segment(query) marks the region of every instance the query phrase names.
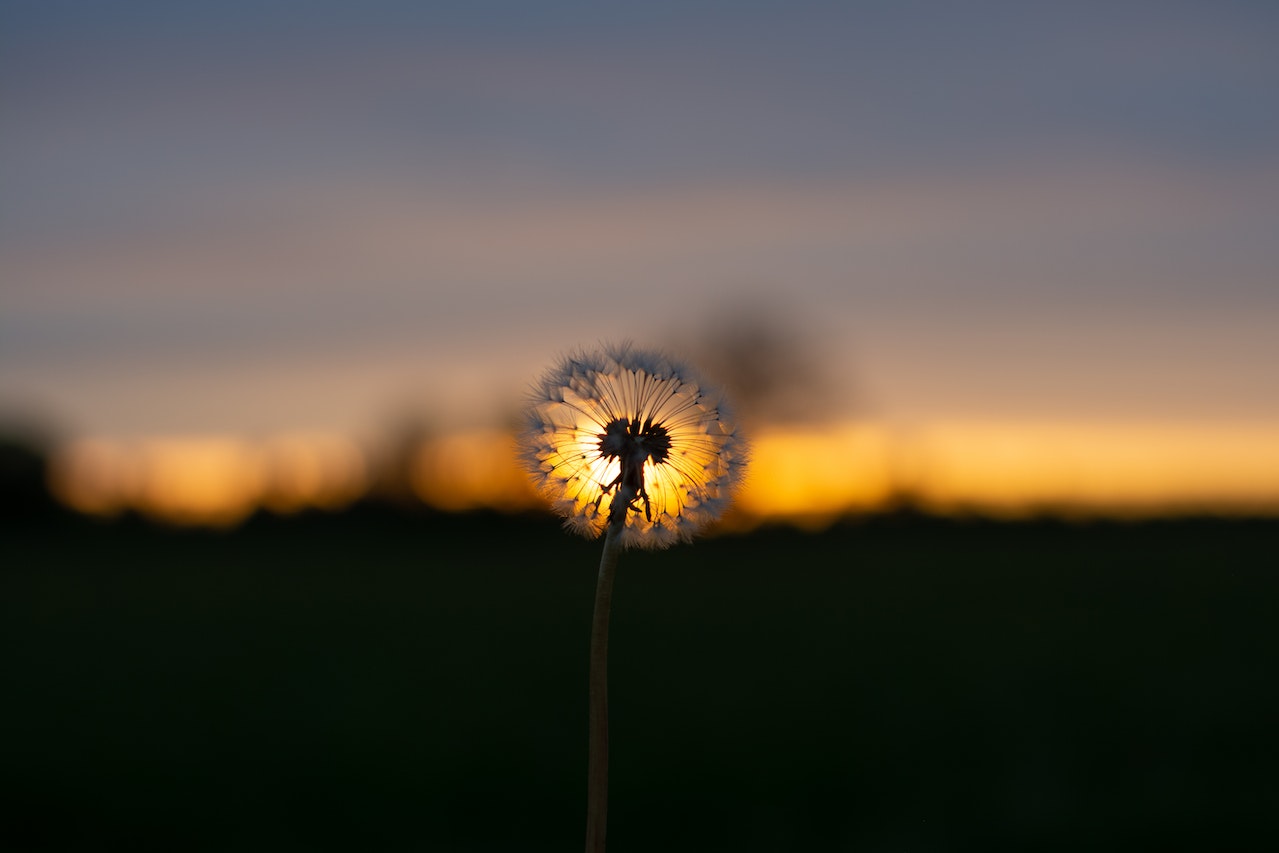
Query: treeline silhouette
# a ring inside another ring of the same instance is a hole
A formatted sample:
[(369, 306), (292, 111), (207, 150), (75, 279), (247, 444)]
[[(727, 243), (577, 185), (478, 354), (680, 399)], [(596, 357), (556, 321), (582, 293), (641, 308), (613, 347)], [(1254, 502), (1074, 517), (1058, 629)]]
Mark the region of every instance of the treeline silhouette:
[[(1243, 848), (1273, 832), (1279, 690), (1269, 676), (1279, 651), (1273, 618), (1279, 603), (1279, 523), (1218, 519), (1123, 523), (941, 519), (904, 509), (809, 534), (782, 527), (705, 539), (664, 553), (626, 553), (618, 577), (612, 645), (613, 796), (610, 834), (617, 849), (867, 849), (1026, 849)], [(6, 694), (0, 706), (0, 847), (7, 849), (343, 849), (554, 850), (580, 843), (585, 757), (585, 652), (599, 544), (565, 534), (549, 514), (453, 514), (368, 500), (342, 513), (258, 514), (234, 530), (173, 529), (131, 516), (108, 522), (55, 513), (44, 523), (8, 523), (0, 539), (0, 663)]]

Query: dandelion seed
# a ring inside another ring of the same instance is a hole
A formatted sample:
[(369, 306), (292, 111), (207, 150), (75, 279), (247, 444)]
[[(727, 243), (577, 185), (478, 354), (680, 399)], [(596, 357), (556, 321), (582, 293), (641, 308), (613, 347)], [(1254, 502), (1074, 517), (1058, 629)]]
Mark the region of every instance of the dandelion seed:
[(534, 392), (521, 441), (523, 459), (569, 530), (594, 538), (616, 523), (621, 547), (663, 548), (691, 538), (695, 532), (723, 513), (745, 462), (744, 446), (721, 397), (685, 366), (656, 353), (621, 345), (570, 355), (542, 377)]
[(607, 649), (613, 579), (620, 550), (627, 547), (663, 548), (687, 539), (724, 510), (745, 461), (745, 447), (722, 400), (685, 367), (658, 354), (620, 345), (571, 355), (543, 376), (532, 395), (521, 440), (522, 458), (569, 529), (590, 537), (606, 534), (597, 582), (590, 646), (586, 851), (600, 853), (605, 849), (608, 785)]

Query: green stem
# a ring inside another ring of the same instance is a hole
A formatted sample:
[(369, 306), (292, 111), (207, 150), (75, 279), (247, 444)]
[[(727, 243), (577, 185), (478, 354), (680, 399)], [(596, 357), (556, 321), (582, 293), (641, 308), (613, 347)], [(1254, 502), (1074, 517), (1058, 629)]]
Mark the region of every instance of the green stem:
[(589, 739), (586, 848), (587, 853), (603, 853), (605, 848), (608, 790), (608, 711), (607, 676), (608, 632), (614, 574), (620, 549), (616, 533), (620, 533), (621, 523), (612, 523), (607, 529), (597, 582), (590, 646), (589, 687)]

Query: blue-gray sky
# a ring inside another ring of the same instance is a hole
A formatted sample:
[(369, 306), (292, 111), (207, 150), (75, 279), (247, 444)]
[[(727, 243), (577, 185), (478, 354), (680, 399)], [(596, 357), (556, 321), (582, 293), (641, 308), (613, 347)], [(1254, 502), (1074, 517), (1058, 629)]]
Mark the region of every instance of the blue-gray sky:
[(907, 422), (951, 417), (1279, 421), (1279, 6), (1262, 3), (812, 3), (0, 2), (0, 411), (35, 411), (74, 432), (120, 434), (368, 428), (406, 407), (458, 424), (496, 417), (560, 349), (613, 337), (691, 346), (749, 306), (777, 314), (823, 364), (836, 410)]

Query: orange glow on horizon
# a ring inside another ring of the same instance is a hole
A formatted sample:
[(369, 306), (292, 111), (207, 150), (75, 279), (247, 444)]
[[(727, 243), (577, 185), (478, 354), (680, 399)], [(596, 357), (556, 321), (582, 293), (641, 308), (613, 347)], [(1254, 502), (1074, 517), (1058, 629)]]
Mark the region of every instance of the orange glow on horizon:
[[(733, 526), (744, 529), (767, 520), (818, 528), (848, 514), (877, 511), (904, 495), (932, 512), (976, 512), (1012, 518), (1037, 513), (1129, 517), (1184, 512), (1279, 514), (1279, 425), (1037, 424), (954, 422), (897, 432), (871, 422), (757, 430), (751, 438), (751, 462), (734, 504)], [(151, 439), (137, 442), (81, 441), (68, 446), (54, 458), (50, 487), (65, 504), (84, 513), (109, 516), (129, 509), (176, 524), (231, 525), (262, 507), (275, 512), (342, 508), (377, 487), (365, 455), (355, 443), (342, 437), (294, 435), (258, 442), (225, 437)], [(543, 506), (517, 460), (513, 436), (497, 428), (440, 436), (423, 442), (402, 464), (416, 499), (447, 512), (483, 509), (512, 511)]]
[(425, 504), (447, 511), (463, 511), (489, 508), (511, 511), (539, 506), (540, 502), (524, 469), (518, 461), (514, 438), (509, 432), (498, 430), (481, 430), (442, 437), (423, 443), (414, 456), (410, 478), (414, 492)]
[(251, 447), (233, 439), (214, 438), (198, 440), (165, 440), (150, 442), (141, 448), (131, 475), (134, 505), (149, 514), (161, 516), (179, 523), (233, 524), (251, 512), (258, 501), (264, 486), (264, 472)]
[(751, 460), (734, 504), (738, 512), (752, 519), (783, 519), (803, 525), (821, 525), (847, 513), (869, 511), (884, 506), (893, 494), (894, 486), (890, 464), (891, 449), (886, 431), (868, 424), (846, 424), (832, 427), (770, 430), (759, 434), (751, 440)]
[(967, 422), (934, 425), (917, 431), (903, 442), (910, 470), (903, 472), (906, 487), (926, 508), (941, 512), (971, 510), (1016, 517), (1039, 511), (1084, 515), (1143, 516), (1174, 512), (1279, 513), (1279, 427), (1268, 425), (1103, 424), (1008, 424)]
[(364, 495), (369, 485), (367, 467), (363, 453), (355, 442), (336, 436), (310, 435), (279, 436), (265, 445), (261, 457), (266, 473), (262, 504), (272, 511), (286, 513), (312, 508), (337, 509), (350, 504)]
[(222, 526), (234, 525), (262, 506), (277, 512), (291, 512), (309, 507), (338, 509), (360, 497), (368, 487), (364, 456), (353, 442), (335, 436), (289, 435), (260, 444), (229, 437), (158, 438), (135, 442), (82, 441), (71, 444), (55, 457), (49, 484), (54, 494), (68, 506), (86, 514), (112, 516), (129, 509), (171, 523)]

